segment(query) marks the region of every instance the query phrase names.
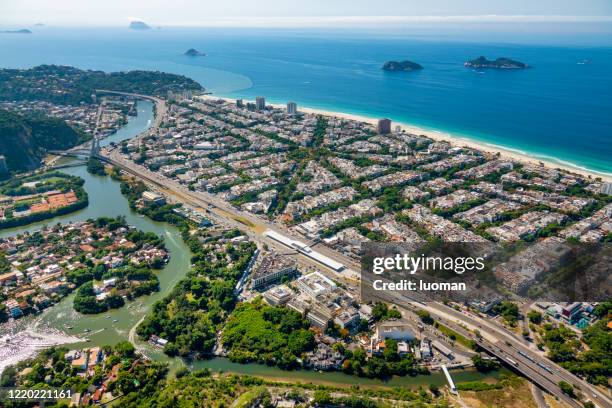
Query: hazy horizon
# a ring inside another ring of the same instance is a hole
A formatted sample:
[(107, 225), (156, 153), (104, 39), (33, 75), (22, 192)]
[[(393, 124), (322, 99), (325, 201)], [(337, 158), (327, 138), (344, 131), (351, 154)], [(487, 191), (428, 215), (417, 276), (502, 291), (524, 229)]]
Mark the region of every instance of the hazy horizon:
[(3, 0), (0, 5), (0, 25), (32, 25), (38, 23), (59, 26), (125, 26), (131, 21), (143, 21), (152, 26), (246, 27), (358, 27), (363, 25), (372, 26), (410, 26), (415, 24), (450, 23), (476, 24), (480, 23), (541, 22), (593, 23), (598, 22), (612, 23), (612, 2), (605, 0), (584, 0), (577, 2), (570, 0), (543, 0), (536, 2), (528, 0), (517, 0), (510, 2), (503, 0), (431, 0), (425, 4), (414, 0), (381, 0), (374, 2), (367, 0), (338, 0), (331, 3), (323, 0), (313, 0), (309, 2), (290, 2), (279, 0), (270, 0), (255, 2), (248, 0), (235, 0), (228, 2), (218, 2), (186, 0), (175, 0), (170, 3), (160, 0), (139, 1), (108, 0), (101, 2), (85, 2), (77, 0), (61, 0), (50, 2), (43, 0)]

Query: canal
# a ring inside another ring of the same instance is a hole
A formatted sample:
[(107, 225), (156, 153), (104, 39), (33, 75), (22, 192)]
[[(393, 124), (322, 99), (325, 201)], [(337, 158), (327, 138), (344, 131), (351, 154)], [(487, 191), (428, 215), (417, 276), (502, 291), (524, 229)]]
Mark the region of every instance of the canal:
[[(159, 273), (160, 291), (149, 296), (143, 296), (121, 308), (97, 315), (81, 315), (72, 308), (74, 293), (37, 316), (31, 316), (18, 320), (10, 331), (30, 329), (38, 331), (62, 332), (71, 337), (78, 337), (82, 341), (66, 344), (67, 347), (103, 346), (130, 339), (146, 356), (155, 360), (168, 362), (172, 371), (185, 364), (191, 369), (207, 368), (215, 372), (228, 372), (257, 376), (276, 381), (308, 382), (338, 386), (394, 387), (398, 386), (414, 388), (431, 384), (442, 385), (446, 382), (442, 373), (412, 377), (395, 377), (388, 381), (355, 377), (337, 372), (322, 373), (304, 370), (286, 371), (273, 367), (255, 364), (244, 365), (233, 363), (224, 357), (204, 361), (186, 362), (177, 358), (169, 358), (158, 349), (137, 339), (135, 328), (148, 312), (154, 303), (164, 297), (189, 270), (191, 253), (182, 240), (178, 229), (168, 224), (156, 222), (140, 215), (130, 209), (127, 201), (120, 191), (119, 183), (107, 176), (96, 176), (87, 172), (85, 166), (66, 168), (61, 171), (83, 178), (85, 182), (84, 186), (89, 196), (89, 206), (73, 213), (21, 227), (0, 231), (0, 237), (12, 236), (22, 232), (39, 230), (45, 225), (78, 221), (105, 216), (124, 216), (128, 223), (142, 230), (155, 233), (163, 237), (170, 256), (170, 261)], [(151, 125), (153, 118), (153, 104), (148, 101), (138, 101), (138, 116), (129, 118), (128, 124), (111, 136), (103, 140), (103, 145), (128, 139), (144, 131)], [(457, 382), (497, 378), (499, 372), (484, 374), (471, 370), (456, 370), (451, 372)], [(0, 337), (8, 333), (0, 326)]]

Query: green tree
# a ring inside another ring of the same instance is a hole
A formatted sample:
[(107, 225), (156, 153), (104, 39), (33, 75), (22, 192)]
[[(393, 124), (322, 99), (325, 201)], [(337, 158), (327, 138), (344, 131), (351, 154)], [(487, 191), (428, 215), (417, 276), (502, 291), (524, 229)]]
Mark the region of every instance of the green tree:
[(500, 366), (498, 362), (494, 360), (488, 359), (483, 359), (479, 354), (472, 356), (472, 361), (476, 369), (481, 372), (486, 372), (494, 370), (497, 370)]
[(506, 322), (508, 324), (511, 326), (515, 326), (519, 316), (519, 311), (518, 307), (515, 303), (508, 301), (504, 301), (499, 304), (495, 306), (493, 310), (497, 313), (499, 313)]
[(16, 385), (17, 379), (17, 371), (15, 367), (13, 366), (7, 366), (3, 371), (1, 375), (0, 376), (0, 387), (12, 387)]
[(419, 310), (417, 313), (417, 314), (423, 323), (430, 325), (432, 325), (434, 322), (433, 318), (431, 316), (428, 311), (423, 310)]
[(318, 405), (327, 405), (331, 404), (333, 400), (329, 392), (328, 391), (320, 390), (316, 390), (314, 394), (314, 403)]
[(117, 343), (114, 347), (114, 351), (122, 358), (130, 358), (134, 357), (135, 353), (135, 348), (130, 342), (126, 341), (124, 341)]
[(88, 160), (87, 165), (87, 171), (92, 174), (104, 176), (106, 173), (105, 168), (101, 161), (93, 157)]
[(560, 381), (558, 384), (562, 392), (567, 395), (573, 398), (575, 398), (575, 395), (574, 390), (572, 385), (564, 381)]
[(534, 324), (540, 324), (542, 321), (542, 315), (540, 312), (532, 310), (528, 312), (527, 316), (530, 322)]

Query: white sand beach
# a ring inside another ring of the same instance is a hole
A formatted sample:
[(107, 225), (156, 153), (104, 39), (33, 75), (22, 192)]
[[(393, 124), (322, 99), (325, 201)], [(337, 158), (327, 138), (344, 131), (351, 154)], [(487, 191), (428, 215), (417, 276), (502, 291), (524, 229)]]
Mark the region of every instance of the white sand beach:
[[(35, 328), (27, 328), (22, 330), (18, 328), (16, 331), (5, 334), (0, 337), (0, 373), (8, 366), (36, 356), (42, 350), (54, 346), (64, 344), (79, 342), (83, 340), (74, 336), (70, 336), (58, 330), (47, 329), (43, 331), (39, 331)], [(3, 330), (11, 329), (4, 326)]]
[[(397, 126), (401, 126), (402, 130), (412, 133), (426, 136), (434, 140), (442, 140), (450, 142), (454, 146), (468, 147), (491, 153), (498, 153), (503, 157), (509, 158), (519, 162), (541, 165), (553, 168), (560, 169), (589, 178), (599, 178), (608, 182), (612, 182), (612, 174), (599, 172), (566, 164), (559, 163), (555, 161), (538, 158), (507, 148), (501, 146), (493, 145), (440, 131), (430, 129), (426, 129), (405, 123), (395, 121), (390, 117), (393, 122), (393, 127)], [(340, 112), (329, 111), (320, 109), (298, 106), (299, 111), (303, 112), (364, 122), (376, 125), (379, 118), (370, 117), (359, 115)], [(206, 95), (205, 98), (210, 99), (221, 99), (230, 102), (235, 102), (235, 99), (231, 98), (220, 97), (212, 95)], [(286, 108), (281, 104), (267, 103), (268, 105), (280, 108)]]

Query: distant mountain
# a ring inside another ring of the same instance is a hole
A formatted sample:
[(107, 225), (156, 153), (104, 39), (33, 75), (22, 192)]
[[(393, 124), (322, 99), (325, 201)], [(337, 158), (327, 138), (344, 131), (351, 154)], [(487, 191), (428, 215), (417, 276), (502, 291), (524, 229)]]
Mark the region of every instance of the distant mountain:
[(489, 60), (483, 56), (466, 62), (463, 64), (467, 67), (476, 68), (480, 69), (483, 68), (506, 69), (524, 69), (528, 67), (528, 65), (518, 61), (503, 57), (497, 59), (493, 61)]
[(129, 29), (138, 30), (148, 30), (152, 28), (149, 25), (142, 21), (131, 21), (129, 25)]
[(201, 52), (193, 48), (191, 48), (185, 52), (184, 55), (189, 56), (206, 56), (206, 53)]
[(87, 140), (87, 136), (78, 132), (61, 119), (49, 117), (41, 114), (21, 115), (12, 111), (0, 109), (0, 154), (5, 156), (8, 168), (12, 171), (25, 170), (30, 170), (39, 166), (42, 158), (48, 150), (67, 149), (75, 146)]
[(21, 29), (17, 30), (6, 30), (0, 31), (0, 33), (4, 33), (19, 34), (31, 34), (32, 32), (31, 30), (27, 29)]
[(412, 71), (424, 69), (421, 65), (417, 63), (405, 60), (400, 62), (396, 61), (386, 61), (382, 67), (384, 71), (394, 72), (403, 71)]

